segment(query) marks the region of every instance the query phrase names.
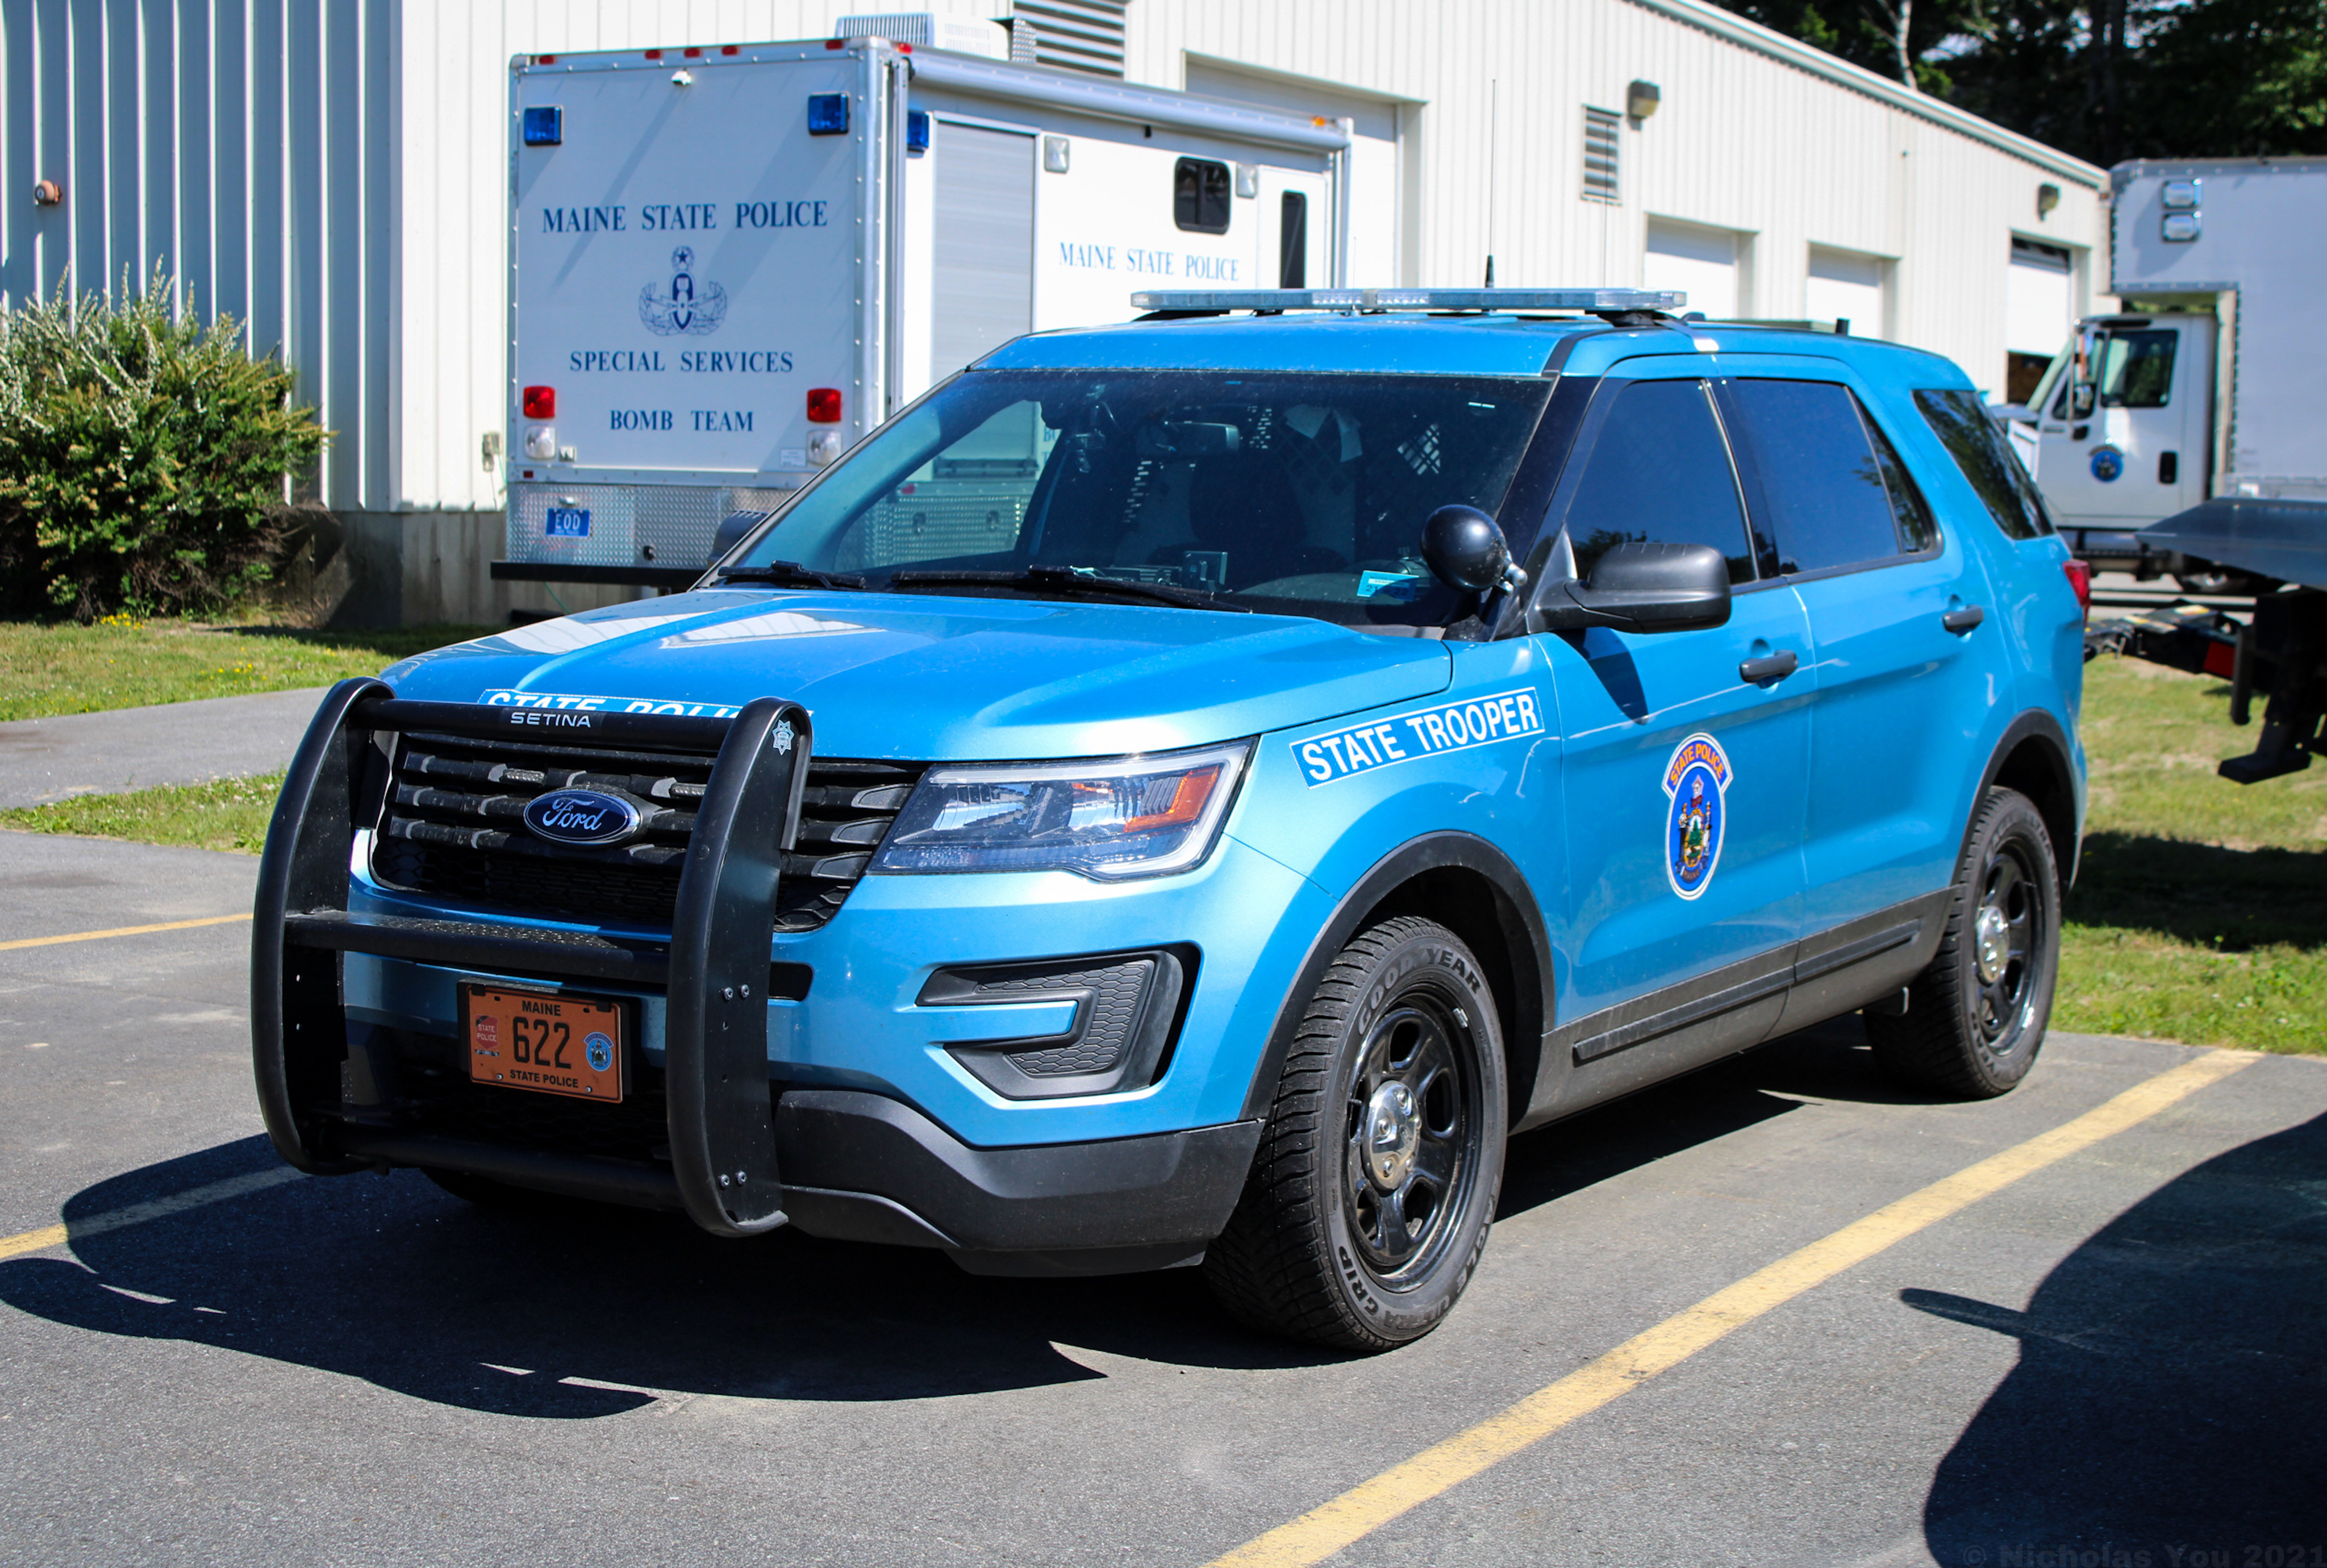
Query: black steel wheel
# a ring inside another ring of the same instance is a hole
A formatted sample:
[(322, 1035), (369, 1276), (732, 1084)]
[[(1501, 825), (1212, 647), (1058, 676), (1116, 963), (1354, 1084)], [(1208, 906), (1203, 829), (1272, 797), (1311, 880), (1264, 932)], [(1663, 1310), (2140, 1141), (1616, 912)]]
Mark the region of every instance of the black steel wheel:
[(1226, 1230), (1207, 1253), (1204, 1274), (1221, 1303), (1249, 1322), (1304, 1339), (1351, 1349), (1379, 1350), (1414, 1340), (1435, 1327), (1458, 1299), (1481, 1255), (1501, 1177), (1508, 1101), (1498, 1013), (1476, 957), (1448, 929), (1425, 919), (1400, 916), (1365, 930), (1341, 951), (1314, 992), (1281, 1072), (1274, 1106), (1244, 1192)]
[(1947, 929), (1933, 964), (1911, 985), (1905, 1014), (1867, 1016), (1866, 1030), (1880, 1060), (1894, 1076), (1919, 1087), (1967, 1097), (1989, 1097), (2007, 1092), (2024, 1077), (2042, 1045), (2057, 977), (2061, 892), (2056, 859), (2043, 817), (2023, 795), (2001, 788), (1990, 791), (1977, 815), (1958, 877)]

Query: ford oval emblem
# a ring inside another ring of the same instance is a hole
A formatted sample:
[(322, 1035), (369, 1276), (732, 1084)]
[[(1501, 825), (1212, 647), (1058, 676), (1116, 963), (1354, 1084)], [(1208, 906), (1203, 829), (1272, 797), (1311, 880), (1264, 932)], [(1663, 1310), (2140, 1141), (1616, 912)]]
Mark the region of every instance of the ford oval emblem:
[(535, 835), (559, 843), (579, 845), (603, 846), (623, 844), (639, 835), (643, 820), (638, 806), (621, 796), (593, 789), (563, 789), (538, 796), (524, 810), (524, 821)]

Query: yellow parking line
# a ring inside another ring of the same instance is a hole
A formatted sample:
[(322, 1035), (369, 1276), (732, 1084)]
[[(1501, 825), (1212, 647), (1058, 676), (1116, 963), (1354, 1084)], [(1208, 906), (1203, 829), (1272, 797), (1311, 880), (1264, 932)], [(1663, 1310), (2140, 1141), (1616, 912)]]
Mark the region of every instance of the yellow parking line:
[(0, 1238), (0, 1261), (51, 1248), (303, 1179), (302, 1173), (285, 1165), (195, 1187), (175, 1194), (71, 1221)]
[(1579, 1419), (1785, 1302), (2002, 1189), (2141, 1122), (2259, 1059), (2257, 1053), (2216, 1050), (2131, 1088), (2081, 1116), (1949, 1176), (1809, 1245), (1687, 1309), (1498, 1414), (1215, 1560), (1210, 1568), (1284, 1568), (1317, 1563), (1377, 1528)]
[(1, 951), (190, 929), (250, 920), (253, 917), (248, 913), (237, 914), (45, 937), (0, 941)]

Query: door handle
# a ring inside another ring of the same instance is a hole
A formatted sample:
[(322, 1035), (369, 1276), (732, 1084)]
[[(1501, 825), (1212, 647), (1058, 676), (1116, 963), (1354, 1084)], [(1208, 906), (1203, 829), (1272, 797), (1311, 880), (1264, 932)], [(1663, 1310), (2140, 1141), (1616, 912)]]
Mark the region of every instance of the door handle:
[(1983, 623), (1985, 616), (1984, 607), (1974, 605), (1948, 611), (1941, 616), (1943, 627), (1949, 632), (1960, 634), (1971, 631)]
[(1783, 679), (1795, 672), (1799, 663), (1795, 651), (1781, 649), (1767, 656), (1744, 659), (1738, 667), (1739, 677), (1742, 683), (1758, 685)]

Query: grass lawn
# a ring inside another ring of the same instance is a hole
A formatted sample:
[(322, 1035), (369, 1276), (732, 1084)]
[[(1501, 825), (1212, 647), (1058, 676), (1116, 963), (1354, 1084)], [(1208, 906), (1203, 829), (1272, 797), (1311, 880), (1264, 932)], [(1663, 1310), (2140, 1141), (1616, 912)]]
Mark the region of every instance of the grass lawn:
[(2251, 751), (2258, 728), (2227, 723), (2228, 688), (2220, 680), (2105, 657), (2088, 666), (2082, 733), (2091, 763), (2091, 794), (2081, 873), (2068, 900), (2062, 975), (2053, 1021), (2064, 1028), (2316, 1054), (2327, 1051), (2327, 766), (2243, 788), (2214, 774), (2217, 761)]
[[(2089, 822), (2079, 880), (2068, 900), (2062, 975), (2053, 1020), (2060, 1028), (2301, 1052), (2327, 1052), (2327, 767), (2246, 788), (2215, 776), (2216, 761), (2250, 750), (2255, 731), (2227, 723), (2227, 689), (2220, 681), (2106, 658), (2088, 666), (2083, 731), (2092, 768)], [(0, 814), (0, 828), (84, 834), (255, 854), (262, 843), (280, 776), (85, 798)]]
[(0, 811), (0, 830), (70, 834), (254, 854), (261, 851), (283, 773), (220, 780), (199, 785), (159, 787), (115, 795), (88, 795), (46, 805)]
[(486, 628), (440, 626), (344, 632), (304, 630), (277, 626), (159, 621), (88, 627), (0, 621), (0, 722), (327, 685), (350, 675), (370, 675), (399, 658), (493, 630)]

